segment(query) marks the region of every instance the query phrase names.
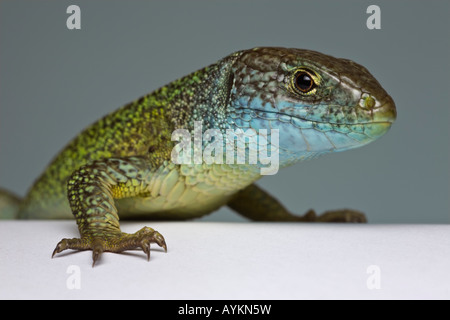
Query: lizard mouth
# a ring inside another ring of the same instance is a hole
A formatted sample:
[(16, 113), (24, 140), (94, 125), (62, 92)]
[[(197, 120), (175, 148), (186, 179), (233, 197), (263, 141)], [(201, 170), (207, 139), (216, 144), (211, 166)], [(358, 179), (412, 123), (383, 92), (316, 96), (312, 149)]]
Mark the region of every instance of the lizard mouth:
[[(387, 124), (392, 125), (395, 121), (396, 117), (387, 117), (383, 119), (383, 117), (378, 117), (372, 121), (352, 122), (340, 122), (326, 121), (322, 121), (311, 119), (306, 118), (295, 115), (274, 111), (271, 111), (259, 109), (250, 109), (260, 118), (271, 120), (276, 120), (275, 117), (277, 117), (279, 121), (287, 122), (291, 119), (297, 120), (299, 121), (315, 123), (319, 124), (340, 125), (361, 125), (376, 124), (385, 125)], [(275, 116), (269, 116), (263, 117), (269, 114), (273, 115)]]

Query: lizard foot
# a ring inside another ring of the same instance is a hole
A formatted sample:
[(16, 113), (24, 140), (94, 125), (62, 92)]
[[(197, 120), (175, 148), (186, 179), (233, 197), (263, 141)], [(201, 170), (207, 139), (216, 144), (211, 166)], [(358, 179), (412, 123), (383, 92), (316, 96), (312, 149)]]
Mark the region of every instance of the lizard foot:
[(302, 217), (303, 221), (317, 222), (346, 223), (367, 223), (367, 220), (364, 214), (358, 211), (354, 210), (346, 209), (338, 210), (327, 211), (322, 214), (317, 216), (314, 210), (310, 210)]
[(92, 266), (94, 266), (103, 252), (112, 252), (116, 253), (139, 248), (143, 250), (147, 255), (147, 259), (150, 260), (150, 245), (152, 242), (157, 244), (167, 252), (167, 247), (164, 238), (160, 233), (149, 227), (145, 227), (133, 234), (130, 234), (121, 232), (110, 235), (103, 234), (99, 235), (95, 234), (82, 236), (82, 238), (64, 239), (59, 242), (53, 252), (52, 257), (56, 254), (68, 249), (83, 251), (84, 250), (93, 250), (93, 262)]

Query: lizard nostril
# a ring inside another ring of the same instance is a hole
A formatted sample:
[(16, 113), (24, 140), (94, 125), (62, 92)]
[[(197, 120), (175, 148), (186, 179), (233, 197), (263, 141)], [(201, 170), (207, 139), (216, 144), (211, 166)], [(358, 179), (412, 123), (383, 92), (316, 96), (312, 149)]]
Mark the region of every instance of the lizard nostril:
[(385, 95), (382, 100), (377, 100), (373, 109), (371, 109), (373, 113), (374, 121), (390, 122), (392, 123), (396, 120), (397, 114), (395, 104), (392, 98), (388, 95)]

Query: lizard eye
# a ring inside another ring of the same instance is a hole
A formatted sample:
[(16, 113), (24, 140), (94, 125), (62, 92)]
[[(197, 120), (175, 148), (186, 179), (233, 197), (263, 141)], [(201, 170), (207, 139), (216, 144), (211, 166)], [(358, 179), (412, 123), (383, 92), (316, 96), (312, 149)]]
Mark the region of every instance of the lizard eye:
[(313, 73), (308, 70), (299, 70), (294, 74), (293, 81), (293, 85), (296, 90), (300, 93), (304, 94), (309, 93), (314, 89), (315, 89), (317, 85), (312, 74)]

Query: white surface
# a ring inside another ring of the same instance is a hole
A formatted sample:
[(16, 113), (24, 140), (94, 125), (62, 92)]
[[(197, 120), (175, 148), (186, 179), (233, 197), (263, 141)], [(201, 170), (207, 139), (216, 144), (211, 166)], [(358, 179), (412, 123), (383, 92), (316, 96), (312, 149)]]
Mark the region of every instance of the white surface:
[[(78, 233), (74, 221), (2, 221), (0, 227), (0, 299), (89, 299), (93, 298), (182, 299), (433, 299), (450, 299), (450, 225), (350, 225), (247, 223), (173, 222), (122, 222), (122, 231), (133, 232), (145, 225), (153, 227), (165, 236), (168, 247), (167, 254), (155, 245), (148, 263), (143, 252), (136, 251), (120, 254), (105, 253), (95, 267), (91, 268), (91, 252), (67, 251), (49, 259), (57, 242), (62, 238), (78, 237)], [(380, 270), (380, 289), (367, 289), (367, 279), (372, 276), (366, 271), (373, 264)], [(72, 276), (70, 266), (77, 266), (79, 270), (80, 289), (68, 289), (67, 282)]]

